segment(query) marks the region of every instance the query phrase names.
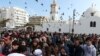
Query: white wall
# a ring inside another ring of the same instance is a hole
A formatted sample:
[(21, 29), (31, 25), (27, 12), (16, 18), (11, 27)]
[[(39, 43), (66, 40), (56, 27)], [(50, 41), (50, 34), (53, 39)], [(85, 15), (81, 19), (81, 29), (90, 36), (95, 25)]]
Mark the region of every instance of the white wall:
[(42, 26), (36, 25), (34, 27), (34, 31), (42, 31)]
[[(90, 8), (88, 9), (84, 12), (84, 17), (81, 17), (78, 23), (74, 25), (74, 33), (81, 34), (81, 33), (84, 34), (85, 33), (86, 34), (90, 34), (95, 33), (96, 34), (100, 34), (100, 14), (99, 16), (100, 12), (95, 10), (96, 9)], [(49, 32), (59, 32), (59, 28), (61, 28), (61, 33), (62, 33), (66, 32), (64, 33), (72, 32), (72, 20), (71, 22), (67, 24), (68, 23), (63, 23), (55, 21), (52, 22), (51, 20), (49, 23), (45, 23), (44, 21), (43, 25), (44, 26), (39, 28), (39, 26), (35, 29), (39, 30), (37, 29), (41, 30), (40, 29), (43, 31), (47, 31), (47, 28), (49, 28)], [(95, 21), (96, 23), (96, 27), (90, 27), (90, 23), (91, 21)], [(93, 12), (95, 12), (94, 16), (91, 16), (92, 11)], [(49, 27), (49, 25), (50, 25), (50, 26)]]
[[(80, 20), (81, 24), (82, 25), (77, 24), (76, 26), (75, 24), (75, 33), (81, 33), (92, 34), (93, 33), (100, 34), (100, 30), (99, 32), (100, 28), (100, 18), (95, 16), (92, 16), (88, 18), (84, 18)], [(90, 23), (91, 21), (95, 21), (96, 23), (96, 27), (90, 27)]]
[(50, 22), (48, 23), (43, 23), (43, 29), (41, 30), (46, 31), (47, 31), (47, 27), (49, 29), (48, 32), (59, 32), (59, 29), (61, 29), (60, 33), (69, 32), (69, 28), (67, 27), (70, 26), (65, 23), (57, 22)]

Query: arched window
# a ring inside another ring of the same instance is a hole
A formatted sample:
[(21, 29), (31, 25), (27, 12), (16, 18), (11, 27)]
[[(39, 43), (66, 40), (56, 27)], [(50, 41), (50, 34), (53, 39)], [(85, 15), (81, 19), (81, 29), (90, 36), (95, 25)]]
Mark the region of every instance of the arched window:
[(96, 27), (96, 22), (95, 21), (91, 21), (90, 23), (90, 27)]
[(59, 28), (59, 32), (61, 32), (61, 28)]
[(93, 25), (93, 27), (96, 27), (96, 22), (94, 20)]
[(92, 11), (91, 16), (94, 16), (94, 13)]
[(93, 22), (91, 20), (90, 25), (90, 27), (93, 27)]
[(47, 28), (47, 31), (49, 31), (49, 28)]

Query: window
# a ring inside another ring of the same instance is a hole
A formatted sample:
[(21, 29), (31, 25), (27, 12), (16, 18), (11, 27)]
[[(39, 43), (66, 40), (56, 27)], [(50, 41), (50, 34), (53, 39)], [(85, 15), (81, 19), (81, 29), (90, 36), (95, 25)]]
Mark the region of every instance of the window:
[(91, 16), (94, 16), (94, 13), (92, 11)]
[(47, 31), (49, 31), (49, 28), (47, 28)]
[(96, 26), (96, 22), (94, 20), (93, 25), (95, 28)]
[(61, 28), (59, 28), (59, 32), (61, 32)]
[(96, 22), (95, 21), (91, 21), (90, 23), (90, 27), (96, 27)]
[(90, 27), (92, 27), (93, 26), (93, 22), (91, 21), (90, 23)]

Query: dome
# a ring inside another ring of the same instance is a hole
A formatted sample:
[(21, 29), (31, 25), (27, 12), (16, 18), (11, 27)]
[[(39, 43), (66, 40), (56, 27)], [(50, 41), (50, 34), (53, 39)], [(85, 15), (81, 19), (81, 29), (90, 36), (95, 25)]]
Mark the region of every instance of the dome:
[(94, 7), (89, 7), (85, 12), (84, 11), (82, 16), (85, 17), (95, 16), (99, 16), (100, 18), (100, 12)]
[(85, 11), (92, 12), (99, 11), (94, 7), (90, 7)]

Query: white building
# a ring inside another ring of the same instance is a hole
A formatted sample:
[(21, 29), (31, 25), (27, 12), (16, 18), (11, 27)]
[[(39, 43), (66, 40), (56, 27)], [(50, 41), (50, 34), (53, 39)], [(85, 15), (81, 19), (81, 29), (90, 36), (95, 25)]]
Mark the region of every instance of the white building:
[(10, 19), (10, 20), (6, 22), (6, 26), (4, 27), (9, 28), (14, 28), (18, 26), (22, 26), (27, 23), (29, 22), (29, 16), (27, 12), (23, 9), (15, 7), (10, 7), (6, 8), (2, 7), (4, 8), (0, 8), (0, 21), (8, 19)]
[[(96, 10), (97, 9), (93, 6), (89, 8), (85, 11), (83, 13), (79, 20), (75, 20), (74, 27), (74, 33), (79, 34), (85, 34), (83, 33), (88, 34), (92, 34), (92, 33), (96, 34), (100, 34), (100, 30), (99, 32), (100, 28), (100, 11)], [(42, 26), (35, 26), (35, 31), (42, 31), (53, 32), (68, 33), (72, 33), (73, 24), (73, 20), (65, 21), (61, 20), (60, 21), (58, 17), (56, 21), (56, 16), (54, 15), (57, 15), (56, 10), (57, 9), (54, 4), (53, 6), (52, 4), (51, 8), (51, 12), (52, 10), (53, 14), (51, 13), (49, 20), (43, 22)], [(53, 0), (53, 4), (57, 3), (55, 1), (55, 0)], [(52, 19), (53, 16), (54, 19)]]
[(68, 22), (63, 20), (59, 20), (60, 18), (58, 16), (58, 8), (57, 1), (55, 0), (53, 0), (53, 4), (52, 2), (51, 7), (50, 18), (49, 18), (41, 24), (43, 25), (41, 26), (35, 26), (35, 31), (43, 31), (54, 32), (58, 32), (62, 33), (65, 32), (69, 32), (69, 29), (66, 28), (70, 25), (66, 25), (68, 24)]
[(83, 13), (83, 14), (79, 20), (79, 23), (75, 25), (75, 33), (81, 33), (92, 34), (93, 33), (100, 34), (100, 30), (99, 32), (100, 28), (100, 25), (99, 27), (100, 23), (100, 11), (96, 10), (96, 8), (95, 7), (91, 7), (89, 8), (84, 12)]

